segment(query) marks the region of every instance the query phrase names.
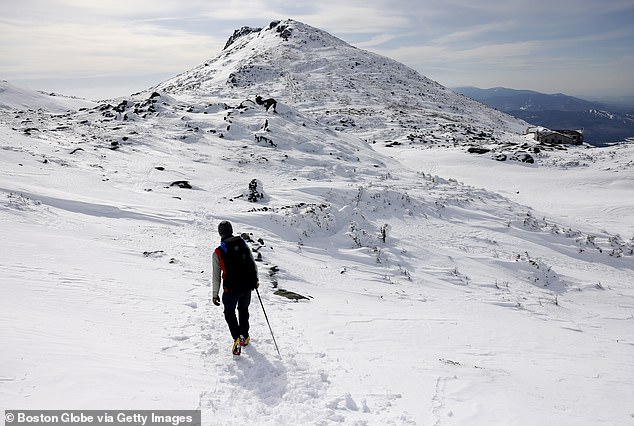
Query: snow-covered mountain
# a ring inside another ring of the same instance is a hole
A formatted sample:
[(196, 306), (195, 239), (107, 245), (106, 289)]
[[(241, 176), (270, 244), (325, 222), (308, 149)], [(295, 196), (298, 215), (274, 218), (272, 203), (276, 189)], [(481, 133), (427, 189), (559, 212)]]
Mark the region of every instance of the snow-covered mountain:
[[(634, 378), (634, 239), (634, 146), (539, 150), (521, 134), (526, 124), (456, 94), (392, 60), (359, 50), (324, 32), (289, 19), (261, 29), (238, 29), (218, 56), (151, 89), (104, 104), (50, 106), (55, 97), (16, 88), (0, 92), (0, 199), (1, 299), (0, 409), (201, 409), (203, 424), (408, 424), (588, 424), (628, 424), (634, 415), (628, 398)], [(232, 359), (230, 338), (220, 309), (210, 303), (210, 254), (218, 242), (216, 227), (225, 219), (247, 238), (259, 261), (260, 292), (283, 357), (278, 358), (257, 298), (252, 301), (252, 343), (238, 361)], [(475, 145), (511, 153), (530, 150), (534, 163), (500, 162), (465, 152)], [(277, 101), (268, 108), (256, 96)]]
[(199, 98), (210, 96), (236, 96), (235, 102), (258, 95), (275, 98), (314, 117), (336, 129), (354, 134), (372, 142), (383, 143), (432, 143), (438, 140), (461, 143), (479, 143), (478, 133), (485, 132), (490, 139), (502, 142), (517, 141), (514, 135), (526, 129), (526, 123), (457, 94), (396, 61), (352, 46), (326, 32), (293, 20), (277, 21), (262, 29), (245, 27), (236, 31), (221, 54), (182, 74), (157, 86), (154, 90), (177, 94), (190, 94)]

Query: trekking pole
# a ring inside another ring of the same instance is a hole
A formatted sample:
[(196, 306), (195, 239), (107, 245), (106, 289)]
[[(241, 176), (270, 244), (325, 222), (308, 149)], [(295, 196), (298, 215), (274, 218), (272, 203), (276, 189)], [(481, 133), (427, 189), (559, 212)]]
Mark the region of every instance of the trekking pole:
[(258, 290), (256, 287), (256, 292), (259, 300), (266, 320), (276, 349), (278, 354), (279, 355), (281, 359), (281, 355), (277, 344), (267, 315), (261, 298)]

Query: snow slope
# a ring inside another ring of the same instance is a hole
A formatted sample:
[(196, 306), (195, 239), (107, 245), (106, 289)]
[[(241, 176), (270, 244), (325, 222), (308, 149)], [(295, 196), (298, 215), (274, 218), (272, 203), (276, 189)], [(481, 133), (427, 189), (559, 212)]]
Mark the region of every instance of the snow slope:
[(95, 106), (94, 102), (78, 98), (70, 97), (54, 94), (45, 94), (17, 87), (4, 80), (0, 80), (0, 109), (11, 110), (21, 110), (23, 109), (42, 110), (55, 113), (63, 113), (69, 111), (73, 111), (82, 108), (89, 108)]
[(465, 156), (462, 151), (450, 149), (420, 150), (401, 150), (395, 153), (392, 148), (389, 152), (409, 167), (418, 168), (445, 176), (451, 176), (469, 185), (488, 188), (516, 202), (530, 206), (541, 214), (549, 216), (560, 223), (587, 229), (599, 228), (626, 237), (634, 235), (634, 199), (632, 195), (634, 178), (631, 173), (633, 144), (621, 144), (599, 149), (575, 149), (555, 154), (543, 153), (537, 157), (542, 167), (528, 165), (518, 166), (507, 162), (493, 162), (485, 156)]
[[(36, 107), (0, 110), (0, 236), (2, 291), (0, 302), (0, 409), (202, 409), (203, 424), (293, 424), (586, 425), (631, 423), (634, 374), (634, 258), (630, 214), (634, 151), (628, 144), (606, 150), (583, 148), (540, 153), (535, 164), (502, 163), (463, 152), (474, 140), (457, 138), (469, 129), (491, 135), (487, 144), (523, 143), (511, 120), (470, 102), (431, 125), (431, 109), (449, 110), (451, 94), (433, 83), (426, 84), (434, 103), (412, 107), (406, 125), (394, 127), (395, 141), (411, 130), (411, 123), (437, 139), (396, 145), (373, 143), (390, 134), (391, 113), (374, 111), (362, 125), (344, 127), (326, 112), (346, 109), (342, 96), (361, 104), (363, 80), (323, 101), (311, 100), (312, 87), (327, 83), (327, 78), (310, 79), (320, 55), (350, 47), (300, 23), (286, 21), (268, 29), (289, 25), (294, 35), (271, 51), (282, 57), (303, 52), (294, 62), (295, 99), (281, 86), (269, 92), (278, 100), (276, 113), (253, 102), (264, 86), (226, 84), (237, 56), (247, 61), (251, 47), (229, 52), (255, 42), (273, 45), (264, 32), (247, 32), (212, 61), (216, 81), (200, 75), (200, 86), (188, 88), (195, 70), (152, 90), (91, 108), (59, 113)], [(278, 358), (256, 295), (252, 301), (252, 344), (237, 361), (230, 354), (231, 340), (220, 309), (210, 304), (210, 253), (218, 242), (217, 223), (231, 219), (236, 231), (247, 234), (260, 261), (260, 293), (283, 357)], [(323, 61), (324, 75), (344, 75), (338, 62)], [(255, 179), (263, 198), (248, 202), (249, 184)], [(299, 49), (294, 43), (314, 41), (322, 46)], [(281, 296), (281, 289), (306, 298), (295, 300)], [(378, 59), (359, 50), (359, 58), (370, 63)], [(578, 190), (550, 183), (573, 182)], [(384, 75), (402, 75), (400, 66)], [(409, 86), (395, 82), (393, 92)], [(252, 76), (276, 75), (262, 70)]]

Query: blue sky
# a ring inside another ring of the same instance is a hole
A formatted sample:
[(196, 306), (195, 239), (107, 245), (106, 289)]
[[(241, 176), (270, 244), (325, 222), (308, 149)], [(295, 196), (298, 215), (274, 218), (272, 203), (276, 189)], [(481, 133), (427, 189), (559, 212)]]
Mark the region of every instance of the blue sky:
[(407, 1), (385, 0), (303, 2), (287, 0), (190, 0), (186, 1), (166, 0), (0, 0), (0, 78), (20, 86), (98, 99), (122, 96), (144, 89), (186, 70), (219, 53), (233, 30), (242, 26), (266, 26), (271, 20), (292, 18), (325, 30), (355, 46), (393, 58), (446, 86), (470, 85), (485, 88), (499, 86), (589, 97), (605, 95), (634, 95), (634, 0), (437, 0)]

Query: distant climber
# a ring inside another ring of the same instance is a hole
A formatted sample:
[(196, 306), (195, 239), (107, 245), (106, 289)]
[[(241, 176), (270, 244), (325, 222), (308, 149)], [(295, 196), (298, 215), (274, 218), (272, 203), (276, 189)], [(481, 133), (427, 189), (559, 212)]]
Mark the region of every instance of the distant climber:
[[(212, 292), (214, 305), (219, 306), (220, 302), (219, 292), (222, 279), (223, 288), (222, 301), (224, 308), (224, 316), (230, 331), (233, 340), (232, 353), (240, 356), (242, 346), (248, 346), (250, 340), (249, 331), (249, 307), (251, 299), (251, 292), (259, 286), (257, 267), (251, 251), (244, 240), (239, 236), (233, 236), (233, 229), (230, 221), (222, 221), (218, 226), (218, 232), (221, 238), (221, 244), (214, 251), (212, 257)], [(238, 317), (236, 317), (236, 307), (238, 312)]]
[(263, 105), (266, 109), (267, 112), (271, 106), (272, 108), (273, 106), (273, 111), (277, 113), (276, 108), (277, 103), (275, 99), (272, 98), (264, 99), (259, 95), (255, 98), (256, 103), (259, 105)]

